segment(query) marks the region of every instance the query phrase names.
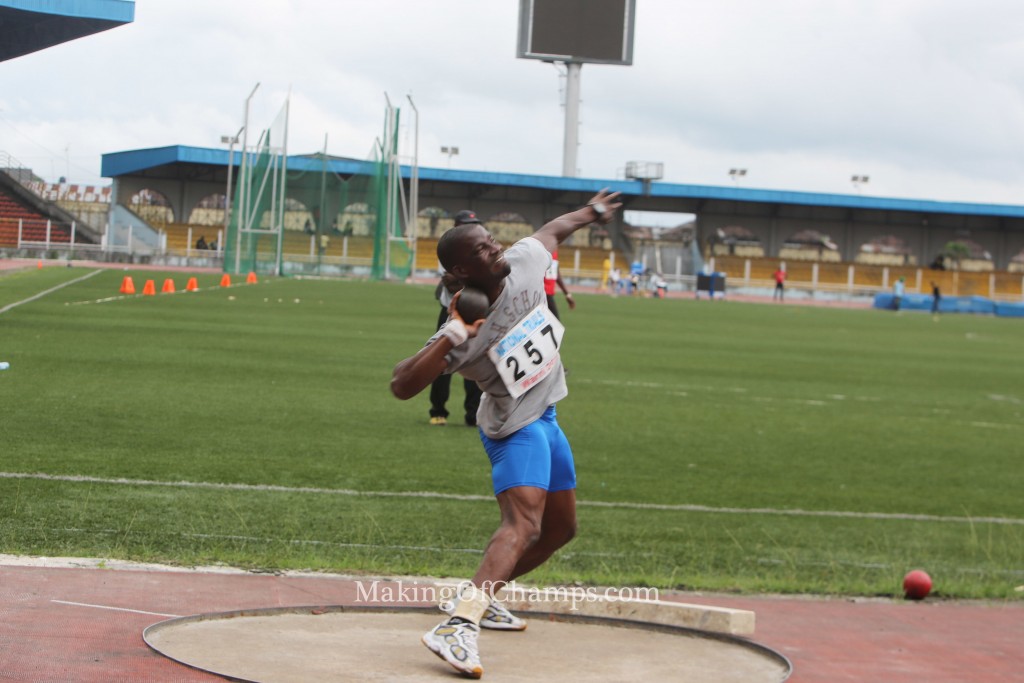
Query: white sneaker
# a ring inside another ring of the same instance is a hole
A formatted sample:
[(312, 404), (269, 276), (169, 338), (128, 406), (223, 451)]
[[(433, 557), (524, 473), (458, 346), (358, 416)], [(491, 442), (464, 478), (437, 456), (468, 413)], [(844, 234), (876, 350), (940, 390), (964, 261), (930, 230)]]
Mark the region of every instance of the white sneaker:
[[(517, 631), (524, 631), (527, 627), (527, 622), (509, 611), (503, 604), (496, 600), (492, 599), (479, 624), (481, 628), (496, 630)], [(442, 611), (450, 615), (454, 613), (456, 602), (448, 600), (438, 605)]]
[(478, 629), (471, 623), (462, 623), (450, 624), (446, 621), (441, 623), (422, 637), (423, 644), (438, 656), (462, 674), (477, 679), (482, 678), (483, 670), (479, 656), (477, 641), (479, 633)]

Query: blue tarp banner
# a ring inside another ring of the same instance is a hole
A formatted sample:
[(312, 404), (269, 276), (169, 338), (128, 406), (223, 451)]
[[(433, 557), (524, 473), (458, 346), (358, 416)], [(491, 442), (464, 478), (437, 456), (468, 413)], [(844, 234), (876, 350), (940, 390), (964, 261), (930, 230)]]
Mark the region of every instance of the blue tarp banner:
[(995, 305), (995, 313), (997, 316), (1010, 317), (1024, 317), (1024, 303), (1007, 303), (997, 302)]
[[(955, 297), (950, 296), (940, 298), (939, 313), (955, 313), (994, 314), (999, 316), (1024, 317), (1024, 303), (997, 303), (985, 297), (978, 296), (964, 297)], [(900, 310), (932, 311), (933, 297), (929, 294), (907, 294), (901, 299)], [(893, 295), (889, 293), (880, 293), (875, 295), (873, 306), (880, 309), (893, 309)]]

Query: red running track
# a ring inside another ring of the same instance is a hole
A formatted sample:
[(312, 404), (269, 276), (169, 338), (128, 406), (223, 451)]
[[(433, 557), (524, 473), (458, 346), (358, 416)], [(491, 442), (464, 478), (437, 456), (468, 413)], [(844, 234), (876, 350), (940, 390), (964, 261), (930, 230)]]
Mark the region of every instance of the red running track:
[[(255, 574), (232, 572), (94, 568), (95, 561), (80, 561), (81, 566), (26, 566), (28, 558), (0, 558), (0, 677), (1, 681), (100, 683), (115, 681), (147, 681), (156, 683), (218, 681), (219, 677), (187, 668), (151, 651), (142, 640), (142, 629), (170, 617), (253, 608), (358, 604), (357, 578), (332, 576)], [(662, 594), (662, 599), (754, 610), (758, 624), (753, 640), (786, 655), (794, 665), (794, 683), (833, 683), (870, 681), (874, 683), (997, 683), (1024, 682), (1024, 602), (985, 603), (924, 600), (919, 603), (884, 600), (858, 600), (803, 597), (757, 597), (687, 594)]]

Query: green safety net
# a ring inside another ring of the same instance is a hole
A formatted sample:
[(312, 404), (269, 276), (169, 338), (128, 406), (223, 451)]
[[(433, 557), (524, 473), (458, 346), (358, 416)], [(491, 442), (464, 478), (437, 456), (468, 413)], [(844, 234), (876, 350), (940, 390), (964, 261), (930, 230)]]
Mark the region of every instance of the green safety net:
[(413, 271), (414, 245), (406, 239), (398, 164), (390, 162), (397, 157), (397, 109), (385, 135), (356, 173), (347, 175), (336, 173), (332, 157), (323, 153), (285, 158), (283, 141), (287, 131), (276, 121), (246, 158), (236, 185), (228, 233), (225, 243), (225, 272), (241, 274), (251, 272), (287, 275), (310, 274), (314, 275), (365, 274), (375, 278), (407, 278)]

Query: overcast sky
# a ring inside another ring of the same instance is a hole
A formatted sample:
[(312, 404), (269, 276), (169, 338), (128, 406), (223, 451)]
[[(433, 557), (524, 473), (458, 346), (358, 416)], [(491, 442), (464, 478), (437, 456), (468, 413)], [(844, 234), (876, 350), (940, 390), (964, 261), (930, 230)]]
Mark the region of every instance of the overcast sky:
[[(637, 0), (633, 66), (583, 66), (579, 176), (619, 178), (627, 160), (663, 162), (667, 182), (730, 186), (730, 168), (746, 168), (745, 187), (1024, 205), (1024, 1), (1000, 0)], [(383, 125), (386, 91), (410, 123), (409, 94), (420, 111), (420, 164), (430, 166), (560, 176), (564, 117), (560, 102), (560, 78), (554, 65), (516, 58), (518, 0), (137, 0), (135, 23), (0, 64), (0, 148), (48, 179), (100, 185), (100, 156), (104, 153), (177, 144), (213, 147), (241, 126), (244, 100), (259, 81), (250, 119), (254, 129), (268, 126), (292, 89), (289, 153), (318, 152), (327, 134), (329, 154), (366, 158)], [(411, 128), (402, 128), (403, 153), (411, 153)], [(850, 176), (867, 174), (871, 182), (857, 190)], [(458, 146), (460, 155), (449, 159), (440, 147)]]

